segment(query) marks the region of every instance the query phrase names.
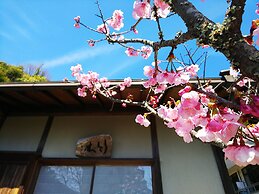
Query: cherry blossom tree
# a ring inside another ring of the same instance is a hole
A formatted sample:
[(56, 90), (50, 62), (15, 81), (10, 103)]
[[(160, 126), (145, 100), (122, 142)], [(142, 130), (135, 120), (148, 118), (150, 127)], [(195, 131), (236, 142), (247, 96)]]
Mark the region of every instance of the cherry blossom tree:
[[(133, 4), (132, 16), (137, 21), (127, 31), (120, 31), (124, 26), (124, 18), (122, 10), (116, 10), (107, 19), (103, 14), (99, 2), (96, 3), (99, 11), (100, 25), (95, 29), (84, 24), (79, 16), (74, 18), (76, 28), (83, 27), (100, 34), (102, 38), (98, 40), (89, 39), (88, 43), (91, 47), (102, 40), (112, 44), (118, 44), (125, 48), (126, 56), (140, 56), (147, 60), (153, 52), (154, 60), (151, 66), (144, 66), (144, 74), (147, 78), (143, 85), (149, 91), (145, 101), (141, 102), (135, 102), (130, 94), (126, 99), (114, 98), (118, 91), (123, 91), (126, 87), (130, 87), (132, 82), (131, 78), (125, 78), (123, 82), (118, 85), (112, 85), (107, 78), (100, 78), (98, 73), (92, 72), (84, 73), (80, 64), (71, 67), (72, 75), (81, 83), (82, 87), (78, 88), (78, 95), (82, 97), (92, 95), (94, 99), (97, 94), (107, 97), (114, 102), (121, 103), (124, 108), (129, 104), (143, 107), (148, 111), (143, 115), (139, 114), (134, 121), (147, 128), (150, 124), (148, 114), (154, 114), (161, 118), (166, 126), (175, 130), (176, 134), (183, 138), (186, 143), (192, 142), (194, 137), (203, 142), (212, 142), (223, 148), (226, 157), (241, 166), (252, 164), (259, 164), (259, 98), (258, 94), (259, 68), (259, 52), (256, 47), (259, 41), (254, 44), (253, 40), (259, 35), (259, 20), (253, 19), (249, 35), (244, 36), (241, 31), (242, 16), (245, 8), (246, 0), (227, 0), (229, 5), (223, 22), (219, 24), (212, 21), (196, 9), (194, 5), (187, 0), (135, 0)], [(197, 46), (205, 48), (210, 47), (224, 54), (230, 63), (229, 73), (235, 80), (228, 90), (236, 90), (233, 100), (227, 100), (217, 95), (209, 82), (202, 84), (197, 75), (199, 66), (193, 58), (193, 53), (186, 47), (187, 56), (191, 64), (178, 59), (174, 53), (178, 46), (194, 38), (197, 42)], [(172, 39), (165, 40), (160, 22), (174, 14), (180, 15), (188, 30), (179, 33)], [(157, 23), (158, 33), (157, 41), (140, 38), (125, 38), (128, 34), (133, 33), (138, 37), (138, 24), (144, 20)], [(161, 104), (161, 99), (166, 91), (177, 86), (183, 87), (179, 92), (180, 101), (172, 98), (167, 102)], [(158, 60), (158, 53), (165, 47), (171, 48), (166, 61)], [(190, 84), (191, 77), (197, 79), (197, 84)], [(255, 12), (259, 15), (259, 2), (255, 7)], [(143, 44), (140, 48), (135, 48), (133, 45)], [(167, 63), (166, 68), (162, 68), (161, 63)], [(176, 62), (180, 66), (175, 66)]]

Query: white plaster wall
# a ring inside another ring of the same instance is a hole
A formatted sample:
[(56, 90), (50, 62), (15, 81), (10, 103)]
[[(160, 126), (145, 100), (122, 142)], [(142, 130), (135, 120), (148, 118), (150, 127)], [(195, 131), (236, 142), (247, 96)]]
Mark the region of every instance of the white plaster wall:
[(3, 151), (36, 151), (39, 142), (47, 120), (47, 117), (7, 117), (0, 131), (0, 150)]
[(173, 130), (165, 127), (162, 122), (158, 119), (157, 121), (159, 148), (160, 155), (163, 187), (164, 194), (224, 194), (224, 190), (213, 153), (210, 145), (206, 145), (196, 141), (192, 143), (188, 144), (183, 142), (182, 138), (178, 137)]
[(81, 138), (103, 134), (110, 134), (113, 139), (113, 145), (112, 158), (152, 158), (151, 140), (150, 133), (150, 128), (145, 128), (140, 126), (134, 122), (135, 116), (124, 116), (63, 116), (55, 117), (43, 152), (43, 157), (75, 157), (75, 149), (77, 140)]

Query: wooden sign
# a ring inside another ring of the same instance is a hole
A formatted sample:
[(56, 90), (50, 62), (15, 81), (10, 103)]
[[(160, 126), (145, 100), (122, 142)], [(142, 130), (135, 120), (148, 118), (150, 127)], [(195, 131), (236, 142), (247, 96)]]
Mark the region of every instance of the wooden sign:
[(111, 157), (112, 149), (112, 137), (109, 135), (97, 135), (99, 136), (94, 136), (78, 140), (76, 147), (76, 156), (81, 157), (93, 157), (91, 158), (98, 157)]

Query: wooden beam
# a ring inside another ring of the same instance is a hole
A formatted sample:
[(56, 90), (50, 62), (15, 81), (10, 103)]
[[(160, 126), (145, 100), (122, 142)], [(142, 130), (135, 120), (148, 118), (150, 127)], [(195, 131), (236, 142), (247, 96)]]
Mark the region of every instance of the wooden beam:
[(7, 116), (5, 115), (1, 116), (0, 117), (0, 133), (1, 131), (1, 130), (5, 121), (6, 121)]
[(213, 145), (211, 145), (218, 168), (219, 173), (221, 178), (224, 190), (226, 194), (235, 194), (234, 188), (226, 166), (224, 158), (224, 154), (221, 148), (217, 147)]
[(49, 116), (44, 129), (39, 143), (38, 146), (37, 150), (36, 152), (41, 155), (43, 151), (44, 147), (48, 137), (49, 132), (51, 128), (54, 116), (53, 118), (53, 116)]
[(82, 106), (85, 106), (86, 105), (83, 100), (85, 99), (81, 97), (82, 98), (77, 97), (79, 96), (77, 95), (71, 90), (63, 90), (65, 91), (76, 101)]
[(45, 107), (27, 107), (27, 109), (14, 109), (8, 110), (8, 115), (13, 116), (36, 116), (34, 115), (46, 116), (50, 115), (59, 116), (68, 115), (66, 116), (77, 115), (132, 115), (138, 113), (144, 113), (145, 109), (141, 107), (132, 107), (128, 106), (127, 108), (119, 107), (117, 106), (113, 108), (112, 113), (108, 110), (104, 110), (99, 107), (89, 105), (88, 107), (77, 106), (70, 107), (72, 106), (68, 106), (64, 108), (50, 107), (51, 106)]
[(108, 165), (131, 166), (149, 166), (153, 165), (153, 159), (151, 158), (41, 158), (39, 162), (43, 165), (51, 165), (62, 166), (66, 165), (71, 166), (84, 166), (103, 165)]
[(48, 91), (46, 90), (44, 91), (42, 91), (45, 95), (52, 99), (57, 105), (61, 107), (65, 107), (65, 104), (57, 97)]
[(94, 183), (95, 177), (96, 166), (93, 167), (93, 168), (91, 180), (90, 185), (90, 189), (89, 194), (92, 194), (93, 192)]
[(157, 133), (156, 121), (156, 117), (153, 115), (152, 114), (150, 118), (151, 124), (151, 128), (150, 126), (151, 131), (151, 135), (152, 151), (153, 158), (154, 162), (152, 170), (152, 180), (153, 190), (153, 194), (163, 194), (162, 178), (161, 173), (161, 169), (159, 153), (159, 149)]

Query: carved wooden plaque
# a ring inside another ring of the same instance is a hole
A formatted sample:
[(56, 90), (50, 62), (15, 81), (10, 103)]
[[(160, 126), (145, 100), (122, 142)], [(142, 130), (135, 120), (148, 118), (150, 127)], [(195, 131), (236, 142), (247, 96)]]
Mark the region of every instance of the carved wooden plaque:
[(99, 136), (94, 136), (78, 140), (76, 147), (76, 156), (81, 157), (111, 157), (112, 149), (112, 137), (109, 135), (97, 135)]

